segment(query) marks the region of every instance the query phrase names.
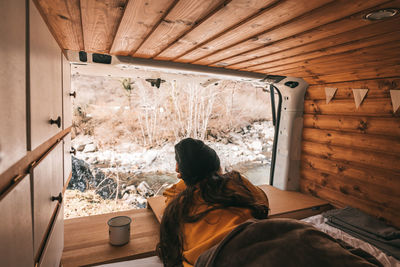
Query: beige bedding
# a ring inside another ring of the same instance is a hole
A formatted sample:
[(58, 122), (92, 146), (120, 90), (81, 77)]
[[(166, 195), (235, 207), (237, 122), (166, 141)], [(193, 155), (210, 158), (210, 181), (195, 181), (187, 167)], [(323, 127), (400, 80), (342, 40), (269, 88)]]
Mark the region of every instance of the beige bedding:
[(324, 232), (337, 239), (341, 239), (350, 245), (356, 248), (360, 248), (365, 251), (369, 253), (379, 260), (385, 267), (400, 267), (400, 261), (398, 261), (393, 257), (387, 255), (377, 248), (370, 244), (364, 241), (350, 235), (341, 230), (328, 225), (325, 223), (326, 219), (321, 215), (317, 215), (315, 216), (309, 217), (302, 220), (303, 221), (311, 224), (315, 227)]

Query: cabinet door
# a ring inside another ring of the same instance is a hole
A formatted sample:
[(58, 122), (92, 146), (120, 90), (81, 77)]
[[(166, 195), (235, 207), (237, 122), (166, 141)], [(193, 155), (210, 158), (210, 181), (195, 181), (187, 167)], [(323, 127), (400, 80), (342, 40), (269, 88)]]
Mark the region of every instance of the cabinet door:
[(70, 133), (64, 137), (64, 179), (64, 185), (66, 184), (70, 175), (72, 170), (71, 147), (71, 135)]
[(53, 214), (57, 205), (57, 201), (52, 201), (52, 196), (57, 196), (62, 192), (63, 186), (63, 154), (62, 143), (59, 143), (40, 163), (31, 170), (31, 176), (33, 195), (33, 233), (34, 255), (37, 255), (39, 249), (44, 238), (45, 233), (50, 222), (52, 214)]
[(64, 244), (64, 234), (63, 205), (60, 205), (56, 217), (50, 231), (50, 233), (45, 246), (40, 260), (39, 261), (39, 267), (59, 267), (63, 250)]
[(25, 16), (25, 0), (15, 0), (11, 1), (0, 1), (0, 15), (1, 19), (0, 28), (0, 34), (1, 38), (0, 45), (0, 145), (0, 174), (25, 155), (27, 147), (26, 142), (26, 91), (25, 50), (26, 45)]
[(8, 193), (0, 201), (0, 225), (0, 252), (1, 266), (17, 267), (22, 266), (33, 266), (32, 228), (31, 205), (31, 193), (30, 188), (29, 175), (27, 175)]
[(56, 42), (32, 1), (29, 1), (30, 5), (29, 7), (30, 13), (29, 21), (30, 37), (29, 62), (30, 68), (30, 141), (29, 148), (33, 150), (60, 131), (62, 126), (62, 121), (59, 128), (56, 124), (49, 124), (50, 119), (57, 120), (58, 116), (62, 120), (62, 75), (61, 71), (62, 67), (62, 57), (60, 48)]
[(63, 129), (65, 129), (71, 126), (72, 124), (72, 96), (70, 95), (71, 91), (71, 70), (69, 61), (68, 61), (64, 55), (62, 55), (62, 59), (63, 63), (62, 67), (63, 77), (62, 85), (63, 95)]

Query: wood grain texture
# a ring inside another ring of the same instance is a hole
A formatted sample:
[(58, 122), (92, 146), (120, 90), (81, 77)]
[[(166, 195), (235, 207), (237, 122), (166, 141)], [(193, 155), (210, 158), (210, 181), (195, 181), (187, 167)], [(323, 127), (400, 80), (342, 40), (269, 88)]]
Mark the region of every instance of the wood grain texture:
[(54, 36), (57, 40), (62, 49), (74, 50), (77, 51), (84, 50), (83, 36), (80, 6), (80, 0), (34, 0), (38, 5), (45, 20)]
[(172, 0), (158, 1), (137, 0), (133, 1), (129, 1), (128, 3), (117, 32), (110, 51), (111, 54), (122, 55), (126, 56), (136, 51), (139, 46), (145, 39), (151, 31), (165, 14), (174, 1)]
[[(301, 170), (302, 177), (306, 177), (310, 180), (327, 188), (346, 194), (351, 195), (357, 198), (363, 199), (369, 202), (373, 202), (378, 205), (383, 206), (390, 207), (392, 213), (396, 211), (395, 207), (398, 207), (400, 203), (400, 194), (391, 190), (387, 190), (387, 188), (369, 183), (364, 180), (355, 179), (342, 175), (338, 176), (329, 172), (312, 169), (306, 167)], [(400, 214), (400, 211), (395, 212)]]
[(307, 114), (340, 115), (348, 115), (352, 116), (354, 115), (384, 117), (391, 117), (396, 116), (393, 112), (391, 100), (387, 98), (375, 99), (369, 99), (367, 94), (367, 97), (357, 110), (353, 99), (343, 99), (335, 100), (326, 105), (326, 100), (305, 100), (304, 105), (304, 113)]
[(260, 10), (264, 9), (277, 1), (274, 0), (232, 0), (223, 8), (211, 16), (195, 29), (184, 36), (157, 56), (156, 59), (170, 60), (178, 57), (189, 51), (201, 46), (202, 44), (223, 33), (236, 25), (260, 12)]
[(394, 36), (388, 39), (391, 41), (382, 42), (378, 41), (379, 37), (372, 38), (370, 45), (366, 47), (359, 47), (355, 46), (354, 48), (349, 47), (349, 49), (343, 50), (340, 48), (332, 48), (333, 52), (330, 54), (324, 54), (324, 52), (316, 52), (320, 55), (312, 58), (304, 58), (298, 61), (295, 61), (281, 65), (280, 63), (265, 64), (247, 68), (244, 70), (251, 71), (255, 71), (267, 69), (271, 72), (276, 72), (292, 68), (311, 65), (316, 66), (323, 63), (329, 65), (329, 62), (334, 62), (342, 64), (353, 64), (362, 63), (379, 60), (383, 58), (395, 58), (400, 52), (398, 51), (399, 47), (399, 35), (392, 35)]
[(399, 188), (400, 184), (399, 174), (395, 171), (362, 164), (358, 164), (352, 161), (346, 160), (337, 160), (327, 159), (314, 154), (303, 153), (301, 158), (302, 162), (302, 169), (310, 169), (325, 172), (338, 176), (343, 176), (360, 181), (363, 181), (378, 187), (383, 187), (379, 190), (385, 190), (386, 193), (394, 196), (399, 194), (397, 188)]
[[(372, 67), (365, 63), (366, 67), (360, 67), (360, 69), (343, 69), (343, 72), (331, 74), (321, 74), (317, 76), (313, 75), (309, 77), (305, 76), (303, 78), (310, 84), (320, 84), (327, 83), (348, 81), (357, 80), (362, 80), (378, 78), (392, 77), (396, 77), (400, 72), (400, 64), (396, 63), (395, 65), (390, 62), (387, 66), (385, 60)], [(396, 113), (397, 115), (400, 113), (396, 112)]]
[(199, 24), (199, 21), (216, 8), (226, 1), (224, 0), (207, 0), (203, 1), (191, 0), (183, 0), (178, 2), (157, 27), (133, 55), (136, 57), (150, 58), (155, 56), (158, 54), (174, 41), (180, 38), (183, 34)]
[(325, 199), (329, 201), (338, 207), (344, 207), (348, 205), (357, 208), (382, 220), (386, 222), (395, 226), (400, 227), (398, 211), (392, 209), (392, 208), (379, 205), (374, 202), (365, 200), (365, 199), (355, 197), (351, 195), (325, 187), (311, 180), (305, 179), (303, 176), (300, 183), (301, 190), (310, 194), (314, 196), (319, 197)]
[(326, 144), (322, 144), (303, 140), (302, 145), (302, 151), (309, 154), (319, 155), (319, 156), (327, 159), (338, 160), (346, 160), (361, 164), (373, 166), (380, 168), (386, 169), (390, 168), (396, 172), (400, 172), (400, 168), (399, 164), (397, 164), (400, 160), (400, 155), (390, 155), (386, 153), (378, 152), (371, 153), (370, 151), (361, 150), (357, 149)]
[[(381, 59), (377, 53), (375, 57), (371, 57), (363, 62), (362, 63), (362, 59), (356, 60), (352, 64), (350, 58), (342, 60), (337, 61), (333, 60), (316, 64), (309, 65), (303, 66), (298, 66), (293, 68), (276, 71), (272, 71), (264, 70), (268, 73), (280, 73), (280, 75), (300, 77), (311, 77), (318, 78), (318, 76), (328, 76), (333, 74), (350, 72), (354, 71), (355, 73), (366, 72), (374, 68), (379, 68), (394, 67), (398, 66), (399, 59), (397, 57), (393, 57), (390, 53), (388, 54), (382, 54)], [(346, 81), (363, 80), (361, 79), (354, 78), (347, 80), (341, 80), (330, 82), (320, 82), (320, 84), (333, 83)], [(389, 72), (386, 77), (396, 77), (397, 75), (389, 76)], [(378, 79), (378, 75), (369, 79)], [(384, 76), (379, 78), (385, 78)]]
[(339, 1), (334, 1), (306, 13), (302, 10), (302, 16), (295, 19), (287, 23), (274, 28), (254, 37), (252, 37), (245, 41), (218, 52), (202, 58), (194, 62), (196, 64), (208, 65), (232, 56), (252, 50), (269, 44), (295, 35), (334, 21), (344, 18), (360, 11), (376, 5), (380, 3), (376, 1), (364, 1), (360, 0), (354, 1), (348, 1), (343, 0)]
[(400, 137), (400, 120), (395, 117), (391, 118), (358, 116), (354, 115), (353, 116), (337, 115), (326, 115), (304, 114), (304, 128), (312, 128), (330, 130), (336, 130), (348, 132), (374, 134), (382, 136)]
[(332, 22), (295, 35), (289, 37), (266, 45), (261, 47), (223, 60), (213, 65), (225, 66), (248, 61), (252, 62), (258, 58), (291, 49), (336, 35), (348, 31), (359, 28), (363, 26), (372, 25), (379, 22), (372, 22), (360, 19), (365, 13), (374, 9), (385, 8), (393, 6), (400, 6), (400, 0), (395, 0), (375, 7)]
[[(64, 225), (64, 251), (62, 257), (62, 262), (63, 266), (68, 267), (91, 265), (119, 260), (124, 260), (142, 258), (155, 255), (155, 249), (159, 239), (159, 224), (153, 214), (149, 209), (140, 209), (121, 212), (70, 219), (65, 220)], [(109, 244), (108, 229), (107, 221), (112, 217), (121, 215), (132, 217), (130, 242), (122, 247), (116, 247)]]
[(270, 55), (254, 59), (250, 62), (247, 62), (230, 66), (230, 68), (235, 68), (239, 69), (259, 66), (259, 65), (271, 67), (292, 63), (294, 62), (347, 51), (379, 44), (383, 44), (390, 41), (399, 39), (400, 18), (392, 21), (386, 25), (397, 25), (397, 28), (387, 27), (383, 24), (376, 24), (370, 25), (337, 35), (299, 47)]
[[(396, 90), (400, 89), (400, 79), (393, 78), (395, 79), (380, 79), (359, 81), (347, 82), (335, 84), (331, 86), (338, 89), (335, 94), (334, 99), (348, 99), (353, 96), (352, 89), (355, 88), (360, 88), (369, 89), (368, 94), (368, 98), (390, 98), (390, 90)], [(325, 99), (325, 87), (329, 87), (331, 85), (320, 84), (322, 85), (315, 85), (308, 88), (306, 92), (305, 99), (314, 100), (321, 100)]]
[[(247, 21), (245, 21), (236, 27), (231, 29), (222, 35), (217, 37), (198, 48), (178, 58), (177, 61), (182, 62), (193, 62), (209, 54), (241, 41), (245, 40), (288, 21), (302, 15), (311, 10), (319, 7), (331, 1), (332, 0), (311, 0), (304, 2), (300, 6), (296, 0), (287, 0), (279, 3), (279, 5), (274, 6), (264, 11), (257, 16)], [(260, 43), (268, 43), (270, 38), (266, 37), (265, 38), (256, 40)], [(272, 16), (276, 19), (271, 19)]]
[(373, 152), (377, 151), (385, 153), (396, 156), (396, 155), (400, 155), (400, 137), (394, 137), (375, 135), (359, 133), (348, 133), (343, 131), (312, 129), (314, 128), (303, 128), (303, 140), (319, 143), (331, 145), (336, 145), (344, 147), (355, 148)]
[[(400, 159), (400, 113), (392, 114), (389, 90), (397, 90), (399, 82), (398, 77), (388, 78), (319, 84), (310, 86), (306, 94), (302, 149), (301, 180), (301, 191), (326, 199), (338, 206), (345, 206), (349, 205), (360, 209), (370, 214), (383, 219), (392, 224), (399, 226), (400, 211), (396, 208), (400, 205), (400, 169), (399, 165)], [(369, 89), (367, 96), (360, 108), (356, 111), (353, 96), (349, 91), (358, 88), (365, 88)], [(331, 87), (338, 88), (335, 97), (328, 105), (325, 101), (324, 87)], [(334, 79), (339, 80), (349, 76), (338, 73)], [(373, 70), (368, 74), (378, 76), (379, 70)], [(381, 67), (386, 75), (391, 72), (387, 68)], [(364, 75), (369, 70), (360, 70), (360, 74)]]
[(127, 0), (106, 0), (102, 1), (88, 0), (81, 0), (80, 2), (81, 12), (85, 51), (99, 53), (109, 53), (112, 44), (124, 11)]

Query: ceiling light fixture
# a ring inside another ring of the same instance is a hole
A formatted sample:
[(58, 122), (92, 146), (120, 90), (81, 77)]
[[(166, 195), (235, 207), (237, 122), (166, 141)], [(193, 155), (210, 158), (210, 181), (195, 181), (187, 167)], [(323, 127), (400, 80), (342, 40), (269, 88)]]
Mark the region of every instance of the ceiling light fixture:
[(398, 8), (384, 8), (386, 9), (382, 9), (374, 11), (373, 11), (365, 15), (363, 18), (368, 20), (373, 21), (380, 20), (392, 17), (400, 13)]

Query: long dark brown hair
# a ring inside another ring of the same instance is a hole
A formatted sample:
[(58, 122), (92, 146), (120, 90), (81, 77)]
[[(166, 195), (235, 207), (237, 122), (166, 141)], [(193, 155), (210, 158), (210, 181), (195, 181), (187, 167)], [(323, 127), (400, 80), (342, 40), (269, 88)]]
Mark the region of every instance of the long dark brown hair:
[[(265, 219), (268, 215), (268, 207), (257, 202), (251, 192), (245, 185), (239, 172), (232, 172), (221, 175), (216, 171), (208, 175), (195, 184), (186, 184), (186, 189), (170, 201), (164, 212), (160, 228), (160, 241), (157, 247), (157, 252), (166, 267), (178, 266), (182, 266), (183, 259), (183, 247), (184, 237), (182, 231), (183, 224), (190, 223), (198, 221), (204, 217), (210, 212), (215, 210), (236, 207), (250, 210), (253, 217), (257, 219)], [(202, 199), (210, 208), (202, 212), (193, 214), (192, 209), (195, 201), (194, 196), (197, 189)]]

